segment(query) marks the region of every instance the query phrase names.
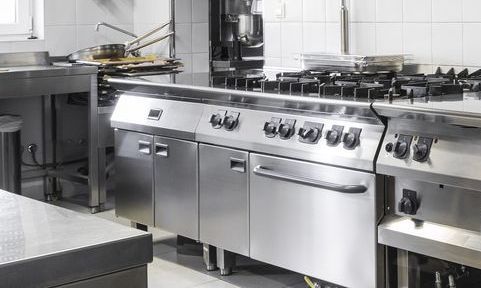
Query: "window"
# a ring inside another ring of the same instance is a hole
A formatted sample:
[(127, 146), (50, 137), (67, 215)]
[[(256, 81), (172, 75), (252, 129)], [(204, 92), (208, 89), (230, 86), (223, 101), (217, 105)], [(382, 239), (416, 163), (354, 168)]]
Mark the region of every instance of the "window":
[(0, 34), (5, 35), (13, 35), (28, 34), (31, 27), (31, 13), (30, 0), (1, 0), (0, 19)]

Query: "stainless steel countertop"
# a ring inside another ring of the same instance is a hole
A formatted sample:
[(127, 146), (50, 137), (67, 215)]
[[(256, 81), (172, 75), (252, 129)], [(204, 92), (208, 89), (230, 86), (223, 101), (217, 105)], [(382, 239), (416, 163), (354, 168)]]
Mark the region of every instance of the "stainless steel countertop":
[(73, 76), (80, 75), (97, 74), (97, 67), (76, 65), (70, 66), (40, 65), (33, 65), (31, 66), (0, 66), (0, 81), (3, 80), (21, 79), (30, 78), (58, 77), (59, 76)]
[(397, 118), (414, 119), (442, 123), (468, 126), (481, 127), (481, 92), (467, 92), (463, 94), (437, 96), (389, 101), (376, 101), (373, 105), (374, 110), (380, 115), (391, 118)]
[(263, 107), (267, 107), (270, 109), (287, 109), (291, 111), (295, 111), (315, 113), (325, 113), (349, 117), (353, 116), (368, 119), (367, 121), (378, 120), (371, 110), (371, 103), (362, 99), (357, 101), (353, 100), (341, 100), (337, 98), (329, 98), (307, 97), (265, 93), (254, 91), (233, 90), (214, 87), (210, 86), (210, 78), (208, 73), (196, 73), (194, 74), (184, 73), (174, 75), (173, 79), (166, 75), (150, 77), (126, 78), (110, 78), (108, 81), (112, 86), (120, 91), (134, 94), (156, 96), (171, 99), (183, 99), (188, 101), (201, 102), (220, 105), (244, 105)]
[(4, 287), (35, 287), (54, 286), (121, 270), (144, 265), (152, 260), (152, 238), (151, 234), (137, 230), (90, 215), (85, 215), (0, 190), (0, 278)]

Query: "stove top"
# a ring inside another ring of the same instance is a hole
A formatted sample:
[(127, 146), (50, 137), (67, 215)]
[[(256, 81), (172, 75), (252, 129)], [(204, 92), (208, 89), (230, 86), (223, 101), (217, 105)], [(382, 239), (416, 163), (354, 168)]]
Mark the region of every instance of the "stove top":
[(466, 92), (477, 92), (481, 90), (481, 69), (470, 74), (467, 69), (456, 74), (452, 68), (444, 74), (439, 68), (434, 74), (403, 74), (389, 71), (376, 73), (368, 72), (356, 72), (316, 71), (282, 72), (278, 73), (273, 77), (266, 77), (264, 73), (258, 73), (238, 75), (215, 75), (211, 77), (211, 83), (213, 87), (276, 94), (322, 98), (326, 97), (350, 100), (361, 99), (375, 100), (386, 99), (392, 100), (397, 99), (411, 99), (427, 97), (436, 97), (450, 95), (461, 95)]

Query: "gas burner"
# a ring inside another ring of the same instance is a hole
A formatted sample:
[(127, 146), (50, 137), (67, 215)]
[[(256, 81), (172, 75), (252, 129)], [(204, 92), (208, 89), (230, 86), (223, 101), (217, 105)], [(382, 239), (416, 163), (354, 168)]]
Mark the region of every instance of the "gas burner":
[(307, 97), (324, 97), (346, 99), (366, 99), (371, 100), (382, 99), (407, 98), (436, 97), (461, 94), (465, 92), (481, 92), (481, 69), (470, 74), (466, 69), (457, 74), (451, 69), (445, 73), (438, 69), (434, 74), (400, 74), (391, 71), (371, 72), (341, 72), (332, 70), (316, 71), (281, 72), (276, 74), (271, 80), (263, 75), (244, 75), (212, 76), (212, 86), (229, 89), (252, 91), (274, 94), (289, 95)]

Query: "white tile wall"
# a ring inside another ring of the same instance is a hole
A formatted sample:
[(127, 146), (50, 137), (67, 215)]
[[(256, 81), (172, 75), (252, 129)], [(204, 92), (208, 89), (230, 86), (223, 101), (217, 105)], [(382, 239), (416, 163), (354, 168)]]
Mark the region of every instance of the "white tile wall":
[(121, 34), (104, 28), (99, 32), (94, 31), (95, 24), (100, 21), (103, 21), (118, 25), (128, 30), (133, 31), (133, 0), (44, 0), (44, 19), (45, 31), (44, 40), (30, 40), (10, 42), (1, 42), (0, 47), (0, 52), (15, 52), (48, 50), (54, 56), (64, 56), (79, 49), (95, 45), (109, 43), (122, 43), (128, 39)]
[[(408, 55), (408, 62), (419, 64), (430, 72), (438, 66), (459, 68), (466, 67), (481, 67), (480, 38), (475, 36), (481, 29), (481, 0), (346, 0), (350, 13), (350, 37), (352, 54), (383, 54), (402, 53)], [(264, 0), (265, 14), (265, 29), (266, 37), (265, 42), (266, 65), (292, 67), (298, 65), (296, 56), (303, 52), (339, 53), (340, 49), (339, 12), (340, 0)], [(284, 17), (278, 15), (280, 10), (285, 10)]]
[[(176, 56), (182, 59), (185, 66), (184, 71), (196, 73), (209, 71), (209, 0), (175, 0), (175, 9), (176, 35), (175, 39), (176, 43)], [(169, 0), (153, 0), (156, 1), (171, 1)], [(142, 0), (134, 0), (137, 1), (144, 1)]]
[[(143, 34), (169, 21), (171, 17), (170, 8), (170, 0), (133, 0), (133, 20), (134, 32), (138, 35)], [(155, 54), (165, 56), (169, 56), (170, 46), (170, 39), (166, 39), (162, 41), (142, 49), (141, 53), (145, 55), (150, 54)], [(168, 32), (168, 26), (161, 31), (150, 37), (149, 39), (159, 36), (163, 33)], [(190, 42), (188, 44), (190, 48)]]

